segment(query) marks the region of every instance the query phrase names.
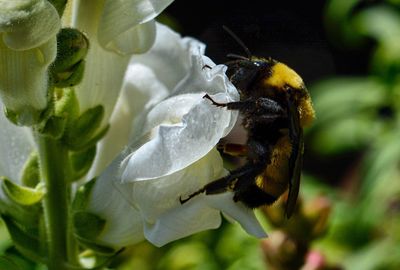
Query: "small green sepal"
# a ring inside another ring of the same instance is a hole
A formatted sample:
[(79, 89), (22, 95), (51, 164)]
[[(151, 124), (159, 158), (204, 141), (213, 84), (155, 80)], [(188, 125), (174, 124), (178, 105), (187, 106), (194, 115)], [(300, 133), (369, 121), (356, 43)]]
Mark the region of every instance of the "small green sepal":
[(42, 134), (45, 134), (55, 139), (60, 139), (64, 134), (66, 127), (68, 123), (74, 120), (78, 117), (79, 113), (79, 103), (75, 93), (74, 89), (70, 88), (54, 88), (53, 95), (52, 103), (51, 107), (47, 110), (44, 124), (38, 127), (38, 131)]
[(78, 212), (83, 210), (87, 208), (87, 205), (91, 195), (91, 192), (96, 182), (96, 178), (94, 178), (78, 188), (77, 192), (76, 192), (74, 200), (72, 205), (72, 209), (74, 212)]
[(33, 188), (34, 187), (40, 182), (40, 178), (39, 163), (38, 153), (35, 151), (30, 154), (30, 155), (25, 163), (23, 168), (22, 170), (21, 183), (25, 186)]
[(26, 206), (33, 205), (41, 201), (45, 194), (45, 190), (43, 186), (39, 184), (36, 188), (33, 188), (21, 186), (14, 183), (5, 177), (1, 177), (2, 183), (2, 189), (9, 199), (16, 203), (20, 205)]
[[(65, 144), (72, 150), (79, 151), (92, 146), (97, 142), (99, 134), (102, 136), (106, 133), (102, 134), (103, 130), (102, 130), (96, 134), (99, 128), (104, 117), (104, 108), (101, 104), (95, 107), (87, 110), (82, 114), (74, 121), (70, 123), (67, 129), (64, 139)], [(93, 143), (93, 139), (97, 140)]]
[(73, 218), (74, 230), (75, 234), (81, 238), (91, 240), (95, 240), (100, 234), (103, 230), (106, 224), (106, 220), (103, 219), (99, 217), (99, 216), (89, 212), (83, 211), (79, 211), (74, 213)]
[(89, 170), (91, 167), (95, 157), (96, 153), (96, 146), (93, 146), (83, 151), (76, 152), (72, 151), (70, 154), (70, 159), (72, 171), (73, 177), (72, 175), (72, 180), (77, 180), (84, 176)]
[(4, 109), (5, 116), (6, 116), (9, 121), (16, 125), (21, 126), (30, 126), (39, 123), (41, 118), (42, 111), (40, 110), (36, 110), (33, 108), (29, 106), (26, 107), (26, 108), (22, 110), (18, 113), (14, 111), (7, 108)]
[(43, 128), (40, 129), (40, 133), (45, 134), (55, 139), (57, 139), (61, 138), (64, 133), (64, 132), (66, 125), (66, 119), (62, 117), (52, 116), (46, 121), (46, 122)]

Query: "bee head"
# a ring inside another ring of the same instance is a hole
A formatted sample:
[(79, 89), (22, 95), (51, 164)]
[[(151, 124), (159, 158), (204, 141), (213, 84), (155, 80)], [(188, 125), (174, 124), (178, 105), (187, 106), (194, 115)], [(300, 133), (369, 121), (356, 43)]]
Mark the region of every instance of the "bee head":
[(259, 59), (254, 57), (248, 58), (240, 56), (230, 55), (230, 57), (234, 57), (239, 58), (224, 64), (228, 66), (227, 75), (232, 83), (238, 90), (242, 96), (246, 96), (250, 94), (249, 92), (255, 82), (257, 82), (267, 74), (269, 75), (269, 71), (274, 64), (275, 60), (269, 59)]

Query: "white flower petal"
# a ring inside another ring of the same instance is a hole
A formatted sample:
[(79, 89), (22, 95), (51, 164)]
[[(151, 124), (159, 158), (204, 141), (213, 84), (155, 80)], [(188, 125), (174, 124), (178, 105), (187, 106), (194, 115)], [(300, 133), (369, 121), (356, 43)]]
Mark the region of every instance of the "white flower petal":
[(136, 54), (143, 53), (149, 50), (154, 43), (156, 35), (156, 30), (155, 21), (151, 19), (151, 21), (138, 25), (121, 34), (110, 41), (104, 40), (104, 36), (100, 35), (104, 32), (100, 31), (99, 34), (99, 41), (102, 46), (108, 50), (116, 52), (123, 55), (128, 54)]
[[(122, 53), (129, 54), (146, 51), (150, 46), (154, 40), (147, 31), (150, 31), (154, 30), (154, 23), (146, 24), (156, 17), (159, 13), (169, 5), (174, 0), (159, 0), (155, 1), (145, 0), (121, 0), (117, 1), (113, 0), (105, 0), (104, 7), (100, 22), (98, 31), (99, 35), (99, 42), (106, 48)], [(147, 29), (136, 29), (140, 24), (145, 24), (143, 27)], [(130, 42), (136, 42), (130, 46), (127, 46)]]
[[(201, 56), (205, 49), (205, 45), (191, 38), (183, 38), (164, 25), (157, 23), (157, 39), (153, 48), (145, 54), (133, 56), (126, 72), (122, 91), (110, 120), (111, 128), (104, 139), (100, 142), (95, 163), (89, 176), (94, 177), (126, 146), (128, 138), (140, 138), (145, 133), (143, 125), (145, 124), (147, 111), (153, 106), (172, 93), (179, 94), (186, 87), (194, 92), (202, 91), (201, 81), (211, 84), (224, 77), (224, 68), (220, 66), (211, 70), (202, 70), (203, 64), (203, 59), (211, 66), (216, 66), (209, 59)], [(233, 86), (225, 83), (221, 84), (217, 82), (219, 86), (212, 90), (216, 92), (220, 89), (227, 89), (232, 92)], [(190, 79), (200, 76), (194, 89), (190, 84)], [(93, 95), (89, 95), (90, 91), (82, 92), (87, 98), (94, 99)], [(199, 65), (195, 68), (191, 68), (190, 65)], [(135, 146), (141, 143), (137, 140)], [(197, 55), (193, 60), (192, 54)], [(175, 89), (178, 84), (183, 85)], [(93, 76), (97, 79), (102, 76)]]
[(200, 231), (218, 227), (221, 222), (220, 212), (212, 207), (208, 206), (205, 200), (201, 198), (205, 195), (200, 195), (192, 200), (182, 205), (179, 200), (179, 196), (185, 196), (200, 188), (209, 181), (221, 177), (225, 172), (222, 166), (223, 160), (215, 148), (204, 157), (183, 170), (177, 172), (171, 175), (167, 176), (151, 181), (143, 181), (133, 183), (133, 192), (130, 198), (131, 202), (140, 210), (144, 221), (145, 235), (148, 240), (159, 246), (171, 241), (193, 234)]
[(8, 177), (11, 181), (19, 182), (20, 178), (20, 174), (23, 167), (26, 161), (30, 154), (34, 149), (34, 144), (32, 136), (29, 129), (24, 127), (19, 127), (15, 125), (10, 123), (3, 113), (4, 108), (2, 103), (0, 101), (0, 154), (0, 175)]
[(246, 232), (259, 238), (267, 237), (267, 235), (262, 227), (256, 218), (252, 209), (250, 209), (243, 204), (239, 202), (234, 202), (233, 198), (234, 194), (231, 192), (227, 192), (220, 195), (210, 195), (206, 196), (206, 200), (208, 205), (213, 208), (218, 209), (231, 218), (239, 222), (239, 223), (243, 228)]
[[(148, 46), (153, 43), (155, 32), (154, 22), (150, 21), (135, 28), (130, 28), (120, 32), (125, 22), (121, 22), (114, 16), (119, 15), (111, 7), (117, 5), (116, 9), (121, 11), (121, 21), (129, 17), (132, 22), (138, 19), (122, 7), (125, 5), (130, 5), (129, 1), (93, 1), (79, 0), (74, 2), (74, 15), (72, 25), (85, 33), (91, 41), (90, 47), (86, 58), (86, 62), (83, 80), (76, 88), (81, 110), (84, 111), (101, 103), (105, 109), (105, 115), (102, 127), (106, 124), (113, 110), (121, 89), (125, 71), (130, 59), (130, 55), (121, 55), (111, 51), (105, 50), (104, 45), (96, 42), (99, 39), (107, 39), (107, 44), (121, 48), (126, 48)], [(99, 24), (111, 31), (112, 38), (104, 33), (102, 28)], [(141, 38), (139, 43), (132, 44), (132, 39)], [(113, 29), (112, 23), (119, 24), (120, 29)], [(157, 10), (163, 6), (159, 2), (157, 5)], [(109, 20), (110, 25), (103, 25)], [(123, 34), (131, 37), (119, 36)]]
[[(132, 61), (136, 63), (140, 63), (147, 66), (152, 69), (161, 83), (163, 83), (171, 92), (179, 82), (186, 76), (188, 76), (190, 66), (198, 63), (192, 63), (192, 55), (197, 55), (200, 59), (205, 50), (205, 45), (197, 40), (190, 38), (181, 38), (181, 36), (166, 26), (159, 23), (157, 23), (157, 33), (156, 40), (151, 50), (145, 54), (135, 55), (132, 57)], [(202, 69), (202, 65), (197, 68)], [(212, 63), (213, 67), (216, 64)]]
[(4, 44), (11, 49), (16, 50), (25, 50), (34, 48), (39, 46), (55, 36), (59, 30), (61, 25), (60, 19), (56, 10), (47, 0), (0, 0), (0, 31)]
[(126, 182), (140, 180), (146, 180), (160, 177), (171, 174), (186, 167), (207, 154), (232, 127), (227, 125), (232, 124), (231, 117), (235, 117), (232, 112), (212, 105), (208, 101), (203, 99), (204, 94), (190, 94), (175, 96), (160, 103), (149, 113), (149, 122), (148, 126), (159, 126), (154, 137), (135, 152), (128, 156), (122, 165), (124, 172), (122, 176), (122, 181)]
[(129, 62), (129, 56), (121, 56), (105, 50), (96, 43), (92, 43), (85, 61), (86, 61), (83, 80), (75, 87), (81, 110), (83, 112), (100, 104), (104, 106), (105, 110), (105, 114), (102, 127), (107, 123), (120, 93), (126, 68)]
[(99, 237), (99, 240), (110, 245), (120, 247), (136, 243), (144, 239), (143, 230), (143, 226), (141, 216), (139, 212), (129, 204), (128, 194), (126, 192), (131, 189), (128, 189), (121, 186), (116, 187), (118, 182), (117, 178), (119, 174), (119, 166), (120, 160), (116, 159), (97, 180), (91, 194), (88, 208), (86, 210), (106, 219), (107, 221), (105, 229)]
[[(179, 82), (172, 82), (174, 89), (168, 88), (170, 98), (159, 103), (149, 112), (142, 116), (146, 119), (140, 119), (136, 121), (136, 131), (131, 135), (135, 138), (141, 138), (141, 141), (151, 139), (134, 152), (124, 161), (123, 166), (125, 170), (122, 176), (122, 181), (130, 181), (150, 179), (159, 177), (173, 173), (196, 161), (206, 154), (215, 146), (218, 141), (230, 131), (236, 120), (237, 112), (215, 107), (207, 100), (203, 99), (205, 89), (216, 101), (227, 102), (239, 99), (237, 91), (224, 74), (226, 67), (222, 66), (216, 66), (207, 58), (201, 55), (203, 49), (202, 45), (192, 40), (186, 39), (183, 43), (187, 50), (183, 50), (188, 66), (182, 65), (182, 71), (186, 70)], [(158, 55), (157, 46), (149, 52), (150, 61), (138, 58), (133, 58), (144, 64), (148, 63), (151, 67), (156, 66), (157, 61), (152, 60), (154, 55)], [(176, 34), (166, 30), (160, 30), (164, 35), (176, 40)], [(205, 61), (213, 66), (211, 70), (203, 68)], [(132, 142), (131, 149), (136, 149), (137, 142)]]
[(190, 202), (179, 208), (172, 208), (171, 210), (160, 215), (154, 224), (146, 223), (144, 227), (144, 233), (147, 240), (159, 247), (176, 240), (205, 230), (218, 228), (221, 223), (221, 219), (220, 212), (206, 207), (201, 203), (194, 203)]
[(89, 178), (96, 176), (128, 145), (135, 119), (144, 111), (167, 96), (168, 91), (164, 85), (159, 82), (154, 73), (150, 68), (141, 64), (133, 63), (128, 66), (121, 94), (119, 97), (109, 123), (112, 128), (107, 133), (105, 137), (100, 142), (98, 146), (98, 153), (95, 161), (89, 174)]
[(224, 174), (223, 164), (222, 159), (216, 149), (212, 149), (209, 153), (196, 162), (182, 170), (178, 171), (173, 174), (150, 181), (140, 181), (133, 183), (133, 188), (131, 196), (131, 203), (137, 206), (141, 212), (147, 223), (154, 223), (159, 215), (167, 211), (172, 208), (177, 207), (181, 208), (182, 206), (179, 200), (180, 196), (185, 196), (199, 189), (210, 181), (218, 178)]
[(47, 106), (47, 97), (48, 79), (47, 68), (52, 63), (56, 56), (56, 36), (36, 48), (22, 51), (17, 51), (6, 47), (4, 43), (0, 40), (0, 94), (5, 106), (10, 110), (18, 114), (19, 120), (21, 124), (31, 125), (34, 122), (33, 115), (37, 114)]

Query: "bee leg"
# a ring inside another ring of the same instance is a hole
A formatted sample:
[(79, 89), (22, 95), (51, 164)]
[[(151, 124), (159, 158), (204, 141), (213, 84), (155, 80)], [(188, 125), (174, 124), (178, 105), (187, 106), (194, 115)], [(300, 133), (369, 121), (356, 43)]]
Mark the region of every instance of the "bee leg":
[(223, 193), (229, 191), (235, 191), (238, 181), (246, 181), (246, 179), (251, 179), (255, 177), (262, 169), (258, 169), (252, 165), (247, 164), (240, 168), (231, 172), (231, 173), (224, 177), (218, 179), (209, 183), (202, 188), (191, 194), (185, 199), (179, 198), (181, 204), (182, 204), (188, 201), (192, 198), (204, 192), (206, 195), (217, 194)]
[(220, 103), (215, 101), (207, 94), (206, 94), (202, 97), (208, 99), (212, 102), (212, 104), (218, 107), (226, 107), (227, 105), (227, 103)]
[(258, 114), (265, 115), (278, 115), (282, 116), (286, 114), (286, 111), (278, 102), (268, 98), (259, 97), (255, 102), (256, 113)]
[(183, 204), (190, 200), (192, 198), (204, 192), (205, 190), (204, 188), (206, 187), (204, 187), (195, 192), (191, 194), (185, 199), (182, 199), (180, 196), (179, 199), (180, 203)]
[(217, 106), (218, 107), (227, 107), (227, 109), (232, 110), (246, 111), (247, 110), (250, 108), (254, 107), (255, 101), (253, 100), (239, 101), (235, 102), (221, 103), (215, 101), (207, 94), (206, 94), (202, 97), (211, 101), (213, 105)]

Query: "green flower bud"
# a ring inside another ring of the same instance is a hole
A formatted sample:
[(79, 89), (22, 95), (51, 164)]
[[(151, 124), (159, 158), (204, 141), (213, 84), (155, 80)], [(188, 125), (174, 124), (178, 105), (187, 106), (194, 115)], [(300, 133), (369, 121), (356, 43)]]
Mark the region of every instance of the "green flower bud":
[(75, 85), (79, 83), (83, 77), (84, 65), (84, 58), (87, 54), (89, 42), (87, 38), (82, 33), (75, 29), (69, 28), (63, 28), (57, 36), (58, 47), (56, 60), (51, 67), (51, 73), (53, 78), (53, 82), (56, 87), (67, 87)]

